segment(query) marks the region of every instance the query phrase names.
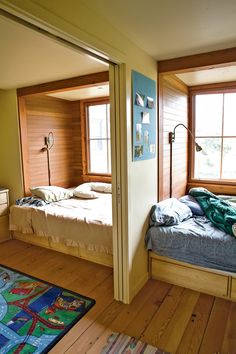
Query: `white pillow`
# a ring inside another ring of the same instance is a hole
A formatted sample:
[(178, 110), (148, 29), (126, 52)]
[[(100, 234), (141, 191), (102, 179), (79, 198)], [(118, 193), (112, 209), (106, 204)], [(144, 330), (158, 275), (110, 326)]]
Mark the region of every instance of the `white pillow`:
[(51, 202), (67, 199), (71, 198), (73, 195), (72, 191), (69, 190), (61, 187), (55, 186), (39, 186), (37, 187), (31, 187), (30, 190), (32, 194), (42, 199), (46, 202), (50, 203)]
[(111, 183), (96, 182), (92, 182), (91, 185), (91, 189), (94, 191), (102, 193), (112, 193), (112, 187)]
[(86, 199), (93, 199), (98, 198), (99, 195), (95, 192), (91, 190), (91, 184), (89, 183), (85, 183), (80, 185), (74, 189), (73, 194), (76, 197)]

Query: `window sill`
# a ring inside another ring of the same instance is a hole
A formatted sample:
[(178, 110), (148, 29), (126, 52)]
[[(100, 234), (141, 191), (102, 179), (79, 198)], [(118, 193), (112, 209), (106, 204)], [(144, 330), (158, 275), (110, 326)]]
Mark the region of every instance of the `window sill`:
[(82, 175), (82, 178), (83, 182), (104, 182), (111, 183), (112, 179), (111, 175), (98, 175), (88, 174), (84, 174), (86, 175)]
[(207, 189), (213, 193), (220, 194), (225, 194), (236, 195), (236, 183), (232, 182), (219, 181), (199, 180), (192, 180), (187, 183), (187, 191), (189, 191), (189, 189), (196, 187), (202, 187)]

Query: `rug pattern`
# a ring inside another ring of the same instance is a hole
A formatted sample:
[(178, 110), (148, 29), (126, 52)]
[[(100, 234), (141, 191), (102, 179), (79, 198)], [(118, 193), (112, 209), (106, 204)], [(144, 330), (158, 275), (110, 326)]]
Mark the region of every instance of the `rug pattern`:
[(6, 354), (31, 353), (38, 354), (47, 353), (58, 340), (67, 333), (70, 328), (94, 305), (95, 301), (89, 298), (29, 276), (4, 266), (0, 265), (0, 354)]
[(144, 343), (133, 337), (120, 333), (114, 333), (109, 336), (107, 341), (107, 345), (102, 349), (101, 354), (156, 354), (171, 354), (156, 347), (154, 347), (146, 343)]

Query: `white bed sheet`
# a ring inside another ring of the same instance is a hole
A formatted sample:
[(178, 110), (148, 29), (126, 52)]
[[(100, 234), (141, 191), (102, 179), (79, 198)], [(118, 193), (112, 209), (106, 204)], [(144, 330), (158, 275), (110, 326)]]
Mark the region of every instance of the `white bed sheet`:
[(10, 230), (19, 232), (36, 234), (37, 236), (48, 237), (54, 242), (61, 242), (68, 246), (77, 246), (91, 250), (105, 253), (112, 254), (112, 195), (108, 193), (98, 193), (100, 198), (94, 199), (85, 199), (73, 198), (51, 203), (42, 207), (37, 207), (19, 206), (15, 205), (10, 207)]

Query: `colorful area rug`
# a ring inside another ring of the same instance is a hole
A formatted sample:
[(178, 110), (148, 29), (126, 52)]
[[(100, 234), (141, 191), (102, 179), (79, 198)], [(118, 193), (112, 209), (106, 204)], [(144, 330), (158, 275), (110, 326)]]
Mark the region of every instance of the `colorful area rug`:
[(118, 333), (112, 333), (108, 338), (107, 345), (102, 349), (101, 354), (141, 354), (171, 354), (157, 348), (142, 342), (134, 338), (124, 334)]
[(0, 354), (13, 354), (47, 353), (69, 330), (72, 326), (82, 318), (95, 303), (95, 300), (89, 298), (29, 276), (4, 266), (0, 265)]

